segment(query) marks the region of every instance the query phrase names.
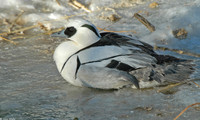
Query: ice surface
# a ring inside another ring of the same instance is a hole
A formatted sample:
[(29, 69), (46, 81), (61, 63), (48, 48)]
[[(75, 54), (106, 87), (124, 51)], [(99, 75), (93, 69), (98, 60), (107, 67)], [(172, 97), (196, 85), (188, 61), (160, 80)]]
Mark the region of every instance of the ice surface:
[[(52, 57), (53, 52), (57, 45), (63, 41), (49, 36), (42, 35), (38, 37), (29, 37), (25, 39), (21, 39), (15, 40), (19, 43), (16, 45), (0, 40), (0, 118), (11, 118), (27, 120), (32, 119), (58, 120), (63, 119), (72, 120), (77, 117), (81, 120), (122, 120), (120, 119), (130, 120), (134, 119), (138, 120), (173, 119), (187, 106), (194, 103), (200, 102), (200, 88), (192, 83), (185, 84), (170, 90), (165, 94), (156, 92), (158, 88), (143, 90), (134, 90), (130, 88), (121, 89), (117, 91), (107, 91), (85, 88), (76, 87), (69, 84), (62, 78), (58, 72)], [(94, 12), (87, 13), (83, 10), (78, 10), (73, 8), (67, 4), (66, 0), (58, 0), (61, 4), (61, 6), (56, 3), (56, 0), (47, 0), (43, 1), (39, 0), (0, 0), (1, 4), (0, 9), (0, 20), (5, 19), (12, 21), (16, 19), (16, 14), (19, 14), (22, 10), (25, 11), (21, 17), (25, 24), (32, 25), (37, 24), (37, 22), (46, 22), (53, 28), (58, 28), (65, 25), (66, 21), (59, 18), (68, 15), (79, 15), (91, 21), (99, 27), (117, 31), (126, 30), (134, 30), (138, 33), (126, 32), (125, 34), (134, 36), (153, 45), (159, 45), (194, 53), (200, 54), (200, 36), (199, 32), (200, 28), (200, 0), (152, 0), (101, 0), (87, 0), (82, 3), (87, 5)], [(181, 58), (194, 59), (197, 69), (191, 78), (200, 78), (200, 59), (196, 57), (187, 56), (168, 51), (156, 51), (163, 54), (169, 54)], [(132, 16), (138, 11), (156, 27), (156, 31), (151, 33), (139, 22)], [(188, 119), (199, 120), (199, 106), (188, 109), (179, 119)], [(188, 32), (188, 38), (181, 40), (175, 38), (172, 34), (172, 29), (185, 28)], [(110, 21), (106, 18), (115, 13), (121, 17), (117, 22)], [(38, 28), (24, 32), (30, 36), (43, 32)], [(158, 8), (149, 8), (148, 5), (153, 2), (159, 2)], [(2, 21), (0, 32), (5, 32)], [(200, 84), (200, 80), (195, 82)]]

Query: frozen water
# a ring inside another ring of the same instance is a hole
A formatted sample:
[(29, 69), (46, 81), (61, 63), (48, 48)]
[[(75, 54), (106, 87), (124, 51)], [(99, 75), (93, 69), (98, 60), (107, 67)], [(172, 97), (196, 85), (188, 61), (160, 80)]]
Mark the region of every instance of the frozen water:
[[(104, 119), (113, 120), (119, 120), (124, 119), (129, 120), (136, 119), (138, 120), (173, 119), (187, 106), (194, 103), (200, 102), (200, 88), (192, 83), (185, 84), (170, 90), (164, 94), (156, 92), (159, 88), (140, 90), (134, 90), (129, 88), (121, 89), (117, 91), (107, 91), (85, 88), (76, 87), (69, 84), (61, 77), (57, 70), (52, 58), (53, 51), (57, 45), (63, 41), (56, 38), (52, 38), (48, 36), (42, 35), (42, 36), (16, 40), (19, 44), (15, 45), (0, 40), (0, 118), (11, 118), (27, 120), (30, 119), (41, 119), (54, 120), (79, 118), (81, 120), (100, 120)], [(67, 22), (66, 20), (58, 21), (53, 21), (67, 15), (81, 14), (81, 16), (91, 21), (99, 27), (111, 30), (134, 30), (138, 33), (127, 32), (123, 34), (135, 36), (140, 39), (153, 45), (160, 45), (193, 53), (200, 54), (200, 43), (199, 39), (200, 21), (200, 0), (193, 0), (189, 1), (185, 0), (157, 0), (153, 1), (147, 0), (112, 0), (108, 1), (104, 0), (87, 0), (83, 3), (87, 5), (94, 12), (88, 13), (83, 13), (83, 10), (77, 10), (68, 5), (65, 0), (58, 0), (61, 4), (61, 6), (57, 4), (55, 0), (47, 0), (43, 1), (39, 0), (0, 0), (1, 4), (0, 9), (0, 19), (14, 20), (22, 9), (26, 12), (21, 16), (25, 24), (31, 25), (40, 22), (49, 21), (50, 27), (55, 28), (61, 27)], [(196, 57), (187, 56), (168, 51), (156, 51), (163, 54), (169, 54), (177, 57), (195, 60), (197, 70), (192, 76), (192, 78), (200, 78), (200, 59)], [(156, 31), (151, 33), (139, 22), (132, 16), (138, 11), (154, 25), (156, 26)], [(199, 106), (188, 109), (179, 119), (188, 119), (199, 120)], [(173, 37), (171, 31), (178, 28), (185, 28), (188, 32), (188, 37), (183, 40), (179, 40)], [(122, 18), (118, 21), (114, 22), (104, 19), (113, 14), (117, 14)], [(25, 34), (32, 36), (43, 31), (39, 29), (34, 29), (26, 32)], [(149, 3), (157, 1), (159, 4), (158, 8), (153, 9), (148, 7)], [(3, 24), (0, 31), (5, 33)], [(200, 80), (195, 82), (200, 84)]]

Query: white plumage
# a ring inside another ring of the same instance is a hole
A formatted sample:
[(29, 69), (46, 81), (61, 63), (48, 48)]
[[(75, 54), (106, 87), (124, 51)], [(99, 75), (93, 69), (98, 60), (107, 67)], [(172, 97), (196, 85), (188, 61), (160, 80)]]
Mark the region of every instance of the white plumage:
[(68, 40), (60, 44), (56, 49), (54, 55), (54, 59), (57, 66), (58, 70), (64, 79), (70, 83), (76, 86), (81, 86), (104, 89), (117, 89), (121, 88), (125, 86), (132, 86), (136, 88), (142, 88), (151, 87), (156, 85), (167, 84), (173, 82), (177, 82), (182, 79), (182, 80), (187, 79), (192, 72), (192, 66), (189, 61), (183, 60), (170, 56), (159, 55), (154, 52), (151, 46), (143, 42), (136, 40), (131, 37), (115, 33), (106, 32), (100, 33), (98, 31), (94, 25), (88, 21), (81, 19), (71, 19), (68, 23), (65, 30), (53, 34), (53, 36), (64, 37)]

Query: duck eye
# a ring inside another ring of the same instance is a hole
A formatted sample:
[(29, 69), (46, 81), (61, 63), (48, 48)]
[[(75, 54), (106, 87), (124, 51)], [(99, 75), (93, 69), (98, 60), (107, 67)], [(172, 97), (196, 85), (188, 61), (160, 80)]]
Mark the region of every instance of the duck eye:
[(73, 36), (76, 32), (77, 31), (76, 28), (72, 27), (70, 27), (66, 28), (66, 30), (64, 31), (65, 35), (67, 35), (69, 37)]
[(76, 31), (75, 30), (75, 28), (74, 27), (70, 27), (66, 29), (69, 31), (72, 32)]

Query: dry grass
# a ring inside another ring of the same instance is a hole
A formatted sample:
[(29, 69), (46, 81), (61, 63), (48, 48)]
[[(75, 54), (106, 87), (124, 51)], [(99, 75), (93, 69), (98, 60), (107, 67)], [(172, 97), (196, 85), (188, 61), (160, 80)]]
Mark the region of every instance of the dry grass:
[(56, 1), (59, 6), (61, 6), (60, 2), (57, 0)]
[[(34, 29), (35, 28), (39, 28), (46, 32), (39, 34), (35, 35), (31, 35), (33, 36), (48, 35), (52, 34), (53, 33), (58, 31), (59, 30), (63, 29), (64, 28), (60, 28), (53, 30), (51, 28), (47, 28), (44, 24), (44, 22), (38, 22), (37, 24), (30, 26), (19, 29), (13, 30), (10, 29), (19, 21), (21, 17), (24, 13), (24, 11), (21, 11), (17, 16), (14, 21), (13, 21), (9, 27), (9, 30), (6, 32), (0, 33), (0, 39), (1, 39), (16, 45), (17, 43), (13, 41), (16, 39), (26, 38), (26, 36), (22, 34), (23, 35), (18, 35), (18, 33), (23, 33), (28, 30)], [(81, 15), (86, 13), (87, 12), (91, 12), (86, 6), (75, 0), (70, 0), (69, 3), (70, 4), (72, 4), (78, 7), (78, 9), (82, 9), (86, 11), (86, 12), (81, 13), (74, 15), (68, 16), (64, 16), (61, 18), (53, 21), (59, 21), (64, 19), (68, 19), (72, 17)], [(145, 18), (137, 13), (136, 14), (135, 12), (134, 17), (147, 27), (148, 30), (152, 32), (153, 32), (156, 30), (154, 25), (153, 25)], [(181, 54), (197, 57), (200, 57), (200, 55), (198, 54), (187, 52), (181, 50), (166, 48), (164, 47), (154, 46), (154, 49), (157, 50), (161, 50), (165, 51), (166, 50), (175, 52)], [(133, 30), (115, 31), (99, 28), (97, 29), (102, 30), (108, 32), (115, 32), (124, 33), (131, 32), (135, 34), (137, 34), (137, 32)], [(12, 34), (13, 35), (14, 33), (14, 37), (10, 38), (6, 37)], [(56, 1), (56, 3), (60, 5), (60, 2), (57, 0)], [(112, 8), (110, 8), (112, 10), (115, 12), (117, 12)], [(46, 21), (50, 23), (52, 21)], [(104, 10), (107, 10), (108, 8), (107, 9)]]
[(191, 82), (198, 86), (199, 88), (200, 86), (200, 85), (199, 85), (193, 81), (195, 81), (200, 80), (200, 78), (196, 78), (198, 79), (192, 79), (184, 81), (177, 83), (168, 85), (165, 87), (160, 88), (162, 89), (157, 90), (157, 92), (163, 92), (178, 86), (186, 83)]
[(91, 10), (86, 7), (86, 6), (79, 2), (75, 0), (69, 0), (68, 4), (76, 9), (82, 9), (86, 11), (87, 12), (91, 12)]
[(149, 31), (154, 32), (156, 30), (154, 25), (152, 25), (149, 21), (139, 14), (137, 13), (135, 13), (134, 16), (135, 18), (148, 28)]
[(135, 34), (137, 33), (137, 32), (133, 30), (128, 30), (130, 31), (126, 30), (128, 31), (116, 31), (108, 30), (104, 28), (100, 28), (98, 27), (97, 26), (98, 30), (108, 32), (115, 32), (124, 33), (131, 32)]
[(172, 120), (177, 120), (187, 109), (191, 107), (196, 105), (200, 105), (200, 103), (196, 103), (192, 104), (188, 106), (183, 110), (182, 109), (181, 113), (177, 114), (179, 115), (177, 116)]
[[(158, 90), (157, 91), (157, 92), (161, 92), (161, 93), (172, 89), (173, 88), (186, 83), (188, 82), (192, 82), (193, 83), (197, 86), (200, 87), (200, 85), (199, 85), (193, 81), (198, 80), (200, 80), (200, 79), (194, 79), (189, 81), (185, 81), (178, 83), (169, 85)], [(196, 104), (192, 104), (188, 106), (177, 115), (174, 119), (175, 120), (176, 120), (189, 108), (195, 105), (200, 105), (200, 103), (194, 103)]]
[[(38, 36), (45, 35), (49, 35), (60, 30), (64, 29), (63, 27), (56, 29), (52, 30), (51, 28), (47, 28), (44, 23), (40, 22), (37, 23), (37, 24), (22, 28), (14, 30), (10, 30), (7, 32), (0, 33), (0, 39), (4, 40), (11, 43), (15, 45), (17, 44), (14, 40), (16, 39), (27, 38), (26, 36), (22, 34), (23, 35), (18, 35), (18, 33), (23, 33), (28, 30), (34, 29), (35, 28), (39, 28), (46, 32), (44, 32), (40, 34), (33, 35), (31, 35), (35, 37)], [(195, 53), (192, 53), (180, 50), (167, 48), (164, 47), (154, 46), (154, 50), (161, 50), (165, 51), (166, 50), (175, 52), (179, 54), (182, 54), (190, 56), (199, 57), (200, 57), (200, 55)], [(143, 24), (152, 32), (155, 31), (155, 27), (146, 19), (137, 13), (134, 16)], [(110, 32), (114, 32), (125, 33), (130, 32), (136, 34), (137, 34), (137, 32), (133, 30), (116, 31), (108, 30), (104, 28), (99, 28), (98, 26), (98, 29), (103, 31)], [(59, 19), (53, 21), (58, 21), (65, 19), (68, 19), (72, 17), (77, 16), (84, 14), (85, 14), (85, 12), (74, 15), (68, 16), (64, 16)], [(14, 21), (11, 26), (13, 27), (13, 26), (20, 18), (24, 12), (22, 11), (16, 18)], [(13, 35), (14, 33), (14, 37), (10, 38), (8, 38), (6, 37), (12, 34)], [(45, 21), (51, 23), (52, 21)]]
[[(24, 12), (22, 11), (15, 19), (15, 20), (11, 22), (13, 23), (7, 23), (3, 25), (9, 26), (8, 27), (9, 29), (5, 32), (0, 33), (0, 40), (3, 40), (15, 45), (18, 45), (16, 44), (18, 43), (13, 40), (19, 39), (30, 38), (34, 37), (38, 37), (42, 35), (50, 35), (55, 32), (61, 31), (61, 30), (65, 28), (63, 27), (55, 29), (52, 29), (46, 26), (47, 22), (49, 24), (51, 24), (51, 22), (59, 21), (68, 19), (72, 17), (82, 15), (86, 13), (86, 12), (79, 13), (75, 15), (65, 16), (62, 17), (58, 19), (50, 21), (47, 21), (39, 22), (34, 25), (32, 25), (24, 27), (22, 27), (26, 25), (25, 24), (21, 24), (20, 28), (18, 29), (17, 29), (14, 27), (17, 23), (20, 18), (21, 20), (21, 17)], [(25, 34), (26, 31), (35, 29), (36, 28), (37, 28), (43, 31), (42, 33), (29, 35)]]
[(0, 36), (0, 39), (2, 39), (15, 45), (17, 44), (17, 43), (13, 41), (6, 38)]
[(154, 50), (158, 50), (167, 51), (165, 50), (176, 52), (176, 53), (190, 56), (196, 57), (200, 57), (200, 54), (187, 52), (185, 51), (174, 49), (172, 49), (164, 47), (158, 46), (154, 46)]
[(200, 85), (193, 81), (190, 82), (194, 83), (196, 86), (200, 87)]

